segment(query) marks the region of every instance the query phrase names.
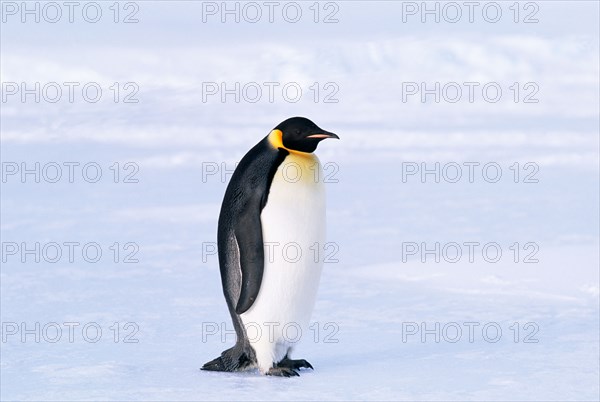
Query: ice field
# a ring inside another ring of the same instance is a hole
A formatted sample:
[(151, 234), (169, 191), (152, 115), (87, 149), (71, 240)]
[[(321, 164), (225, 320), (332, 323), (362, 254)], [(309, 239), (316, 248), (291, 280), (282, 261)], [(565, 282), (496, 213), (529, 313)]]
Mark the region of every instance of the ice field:
[[(0, 400), (596, 400), (600, 399), (599, 172), (599, 10), (596, 2), (518, 2), (498, 2), (502, 17), (492, 23), (494, 7), (480, 2), (469, 22), (465, 6), (457, 23), (446, 3), (427, 2), (439, 16), (424, 14), (419, 2), (298, 2), (302, 15), (296, 23), (283, 1), (274, 10), (271, 24), (265, 4), (256, 3), (262, 17), (257, 21), (249, 3), (228, 3), (235, 14), (223, 14), (220, 2), (144, 2), (126, 3), (99, 2), (102, 18), (90, 24), (76, 8), (71, 24), (64, 4), (60, 21), (52, 24), (53, 10), (40, 8), (40, 23), (2, 2), (1, 47), (1, 233), (2, 239)], [(319, 250), (325, 262), (310, 332), (299, 342), (293, 357), (308, 359), (315, 368), (290, 379), (261, 376), (255, 371), (225, 374), (199, 371), (200, 366), (234, 344), (233, 329), (223, 297), (215, 248), (219, 206), (235, 163), (280, 121), (299, 114), (340, 135), (341, 141), (323, 142), (316, 151), (326, 171), (328, 246)]]

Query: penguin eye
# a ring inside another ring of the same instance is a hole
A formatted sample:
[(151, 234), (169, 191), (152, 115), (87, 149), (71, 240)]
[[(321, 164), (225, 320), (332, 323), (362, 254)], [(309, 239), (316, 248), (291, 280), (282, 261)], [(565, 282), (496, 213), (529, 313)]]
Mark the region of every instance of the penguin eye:
[(296, 135), (299, 135), (300, 133), (300, 129), (296, 129), (295, 132)]

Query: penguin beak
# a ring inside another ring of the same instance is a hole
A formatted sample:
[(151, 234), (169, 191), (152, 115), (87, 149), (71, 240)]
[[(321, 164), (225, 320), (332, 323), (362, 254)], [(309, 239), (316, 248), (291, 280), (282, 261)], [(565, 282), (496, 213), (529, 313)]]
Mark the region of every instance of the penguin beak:
[(339, 136), (333, 133), (322, 130), (321, 132), (307, 136), (306, 138), (322, 139), (326, 139), (331, 138), (340, 139)]

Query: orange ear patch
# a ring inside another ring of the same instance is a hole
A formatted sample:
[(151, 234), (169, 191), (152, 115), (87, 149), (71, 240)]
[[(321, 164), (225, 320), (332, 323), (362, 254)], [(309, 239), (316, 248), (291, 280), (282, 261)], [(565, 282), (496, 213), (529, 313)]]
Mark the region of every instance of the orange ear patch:
[(268, 138), (271, 145), (276, 149), (281, 148), (285, 148), (282, 141), (282, 135), (283, 135), (282, 131), (276, 129), (271, 131)]

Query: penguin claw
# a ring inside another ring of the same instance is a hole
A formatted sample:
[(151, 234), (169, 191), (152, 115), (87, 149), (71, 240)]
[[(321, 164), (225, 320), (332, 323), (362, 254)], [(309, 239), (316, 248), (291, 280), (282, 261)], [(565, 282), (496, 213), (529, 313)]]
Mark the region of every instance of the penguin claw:
[(265, 374), (268, 375), (273, 376), (286, 377), (299, 376), (298, 372), (292, 368), (286, 367), (281, 367), (277, 366), (279, 367), (273, 367)]
[(302, 368), (310, 369), (314, 370), (313, 366), (307, 361), (304, 359), (295, 359), (293, 360), (286, 357), (276, 365), (279, 367), (283, 367), (290, 368), (296, 370), (298, 370)]

